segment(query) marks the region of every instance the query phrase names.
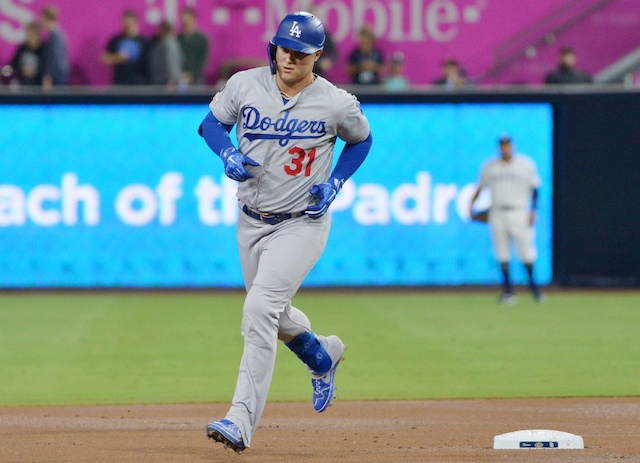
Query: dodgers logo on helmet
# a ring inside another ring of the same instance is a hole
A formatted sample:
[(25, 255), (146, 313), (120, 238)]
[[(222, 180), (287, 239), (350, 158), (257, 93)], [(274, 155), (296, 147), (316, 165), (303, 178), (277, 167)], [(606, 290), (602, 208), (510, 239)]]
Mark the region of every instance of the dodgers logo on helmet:
[(294, 21), (292, 26), (290, 30), (290, 35), (293, 36), (295, 35), (298, 38), (300, 38), (301, 32), (301, 30), (299, 26), (297, 21)]

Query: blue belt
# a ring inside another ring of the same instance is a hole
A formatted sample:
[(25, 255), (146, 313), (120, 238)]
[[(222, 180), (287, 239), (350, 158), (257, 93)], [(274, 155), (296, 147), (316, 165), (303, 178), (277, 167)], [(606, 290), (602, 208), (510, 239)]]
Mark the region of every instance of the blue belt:
[(284, 213), (279, 213), (275, 214), (269, 213), (259, 213), (250, 209), (244, 204), (241, 210), (250, 217), (268, 224), (273, 225), (277, 224), (292, 218), (302, 217), (306, 212)]

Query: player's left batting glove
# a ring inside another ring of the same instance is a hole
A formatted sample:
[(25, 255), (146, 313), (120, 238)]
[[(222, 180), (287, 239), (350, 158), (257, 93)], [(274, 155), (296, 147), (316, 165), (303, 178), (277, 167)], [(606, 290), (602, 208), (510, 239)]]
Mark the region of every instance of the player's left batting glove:
[(315, 204), (308, 206), (305, 212), (311, 219), (317, 219), (323, 216), (328, 211), (329, 207), (342, 187), (344, 182), (332, 176), (326, 183), (324, 183), (313, 185), (309, 192), (312, 196)]
[(220, 151), (220, 157), (224, 164), (225, 174), (232, 179), (241, 182), (253, 177), (244, 167), (245, 165), (258, 166), (260, 165), (249, 157), (244, 155), (234, 148), (230, 147)]

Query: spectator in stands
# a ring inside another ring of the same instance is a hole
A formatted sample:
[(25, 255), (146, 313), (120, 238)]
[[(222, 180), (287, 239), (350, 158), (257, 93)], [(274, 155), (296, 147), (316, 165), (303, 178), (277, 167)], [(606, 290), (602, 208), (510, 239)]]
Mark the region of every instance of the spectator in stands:
[(404, 55), (401, 51), (397, 51), (392, 54), (389, 75), (384, 79), (384, 84), (387, 89), (391, 91), (402, 91), (407, 89), (410, 87), (410, 83), (404, 74), (404, 64), (405, 60)]
[(368, 85), (381, 83), (381, 73), (384, 63), (384, 57), (382, 52), (376, 45), (376, 36), (373, 30), (369, 27), (362, 27), (358, 34), (358, 45), (351, 53), (348, 60), (347, 71), (351, 78), (353, 84), (359, 84)]
[(109, 42), (102, 56), (102, 62), (108, 66), (113, 67), (113, 85), (141, 85), (147, 83), (144, 62), (147, 44), (146, 40), (140, 35), (139, 28), (138, 17), (136, 12), (132, 10), (126, 10), (123, 14), (123, 29), (121, 33), (114, 36)]
[(452, 58), (446, 58), (442, 63), (442, 75), (434, 81), (432, 84), (442, 86), (448, 90), (453, 90), (466, 87), (468, 84), (464, 70), (456, 59)]
[(321, 10), (315, 5), (310, 8), (310, 13), (319, 18), (325, 26), (325, 43), (323, 51), (320, 57), (315, 63), (313, 69), (314, 73), (321, 76), (326, 77), (326, 75), (334, 66), (338, 57), (338, 53), (330, 31), (327, 29), (325, 21), (321, 16)]
[(42, 85), (44, 89), (50, 89), (54, 86), (61, 85), (69, 85), (69, 80), (70, 68), (67, 49), (67, 41), (60, 27), (58, 17), (58, 10), (54, 5), (50, 5), (43, 8), (41, 15), (42, 26), (48, 33), (48, 37), (44, 43), (43, 52), (43, 70)]
[(197, 15), (195, 9), (188, 7), (182, 11), (181, 18), (182, 30), (178, 37), (181, 47), (184, 59), (182, 80), (185, 85), (203, 85), (205, 82), (204, 72), (208, 57), (209, 47), (209, 43), (208, 39), (203, 33), (199, 31), (197, 24)]
[(576, 67), (577, 58), (573, 49), (569, 47), (564, 47), (560, 50), (559, 57), (559, 64), (556, 70), (549, 72), (545, 78), (545, 84), (587, 84), (592, 82), (592, 78), (587, 72), (580, 70)]
[(171, 89), (176, 89), (182, 78), (184, 59), (182, 49), (172, 25), (169, 21), (165, 20), (159, 24), (158, 32), (149, 46), (148, 53), (148, 72), (149, 80), (152, 85), (163, 85)]
[(26, 86), (35, 85), (39, 86), (42, 85), (43, 69), (43, 46), (41, 36), (41, 29), (40, 25), (36, 20), (26, 25), (25, 30), (26, 36), (25, 40), (16, 51), (10, 63), (11, 71), (10, 80)]

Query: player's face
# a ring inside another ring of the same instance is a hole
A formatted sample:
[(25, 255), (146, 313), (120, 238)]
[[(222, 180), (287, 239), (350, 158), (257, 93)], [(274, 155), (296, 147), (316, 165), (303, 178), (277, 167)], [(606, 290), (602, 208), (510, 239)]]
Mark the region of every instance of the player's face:
[(513, 146), (511, 142), (501, 142), (499, 146), (500, 146), (501, 157), (506, 161), (510, 160), (512, 156), (513, 150)]
[(311, 77), (312, 70), (315, 62), (321, 54), (322, 49), (313, 54), (306, 54), (279, 46), (278, 45), (276, 53), (276, 61), (278, 73), (283, 82), (289, 85), (293, 85)]

